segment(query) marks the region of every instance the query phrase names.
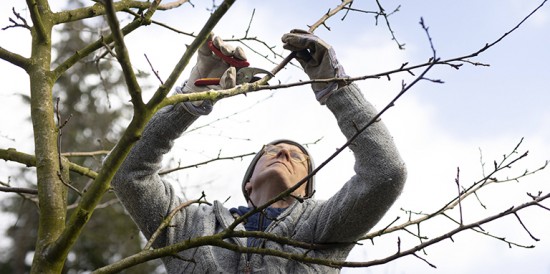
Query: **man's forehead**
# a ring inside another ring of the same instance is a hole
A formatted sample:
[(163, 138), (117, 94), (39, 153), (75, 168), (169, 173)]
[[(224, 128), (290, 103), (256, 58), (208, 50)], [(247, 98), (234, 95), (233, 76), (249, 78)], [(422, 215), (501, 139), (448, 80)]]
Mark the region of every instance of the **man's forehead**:
[(295, 150), (300, 151), (302, 151), (299, 147), (295, 145), (282, 142), (283, 143), (278, 143), (273, 145), (279, 147), (281, 147), (282, 148)]

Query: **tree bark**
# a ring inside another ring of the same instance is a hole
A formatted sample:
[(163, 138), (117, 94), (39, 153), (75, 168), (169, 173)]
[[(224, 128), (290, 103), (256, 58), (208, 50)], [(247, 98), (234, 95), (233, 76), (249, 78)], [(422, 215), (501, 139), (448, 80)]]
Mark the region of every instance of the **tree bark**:
[(60, 273), (64, 263), (64, 258), (52, 258), (48, 256), (48, 247), (57, 240), (65, 227), (66, 205), (67, 188), (63, 184), (62, 180), (68, 180), (68, 167), (62, 171), (61, 167), (57, 142), (59, 130), (55, 122), (52, 90), (54, 83), (50, 73), (51, 53), (52, 14), (47, 1), (37, 1), (27, 0), (33, 23), (32, 32), (32, 47), (31, 58), (32, 62), (27, 71), (30, 79), (31, 103), (31, 116), (33, 127), (37, 174), (37, 182), (39, 201), (39, 226), (36, 246), (31, 273)]

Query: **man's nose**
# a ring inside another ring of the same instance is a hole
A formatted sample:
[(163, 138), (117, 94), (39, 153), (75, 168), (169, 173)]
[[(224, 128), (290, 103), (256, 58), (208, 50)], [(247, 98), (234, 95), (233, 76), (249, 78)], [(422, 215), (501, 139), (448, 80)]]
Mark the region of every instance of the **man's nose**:
[(282, 157), (286, 158), (287, 161), (290, 161), (290, 151), (284, 148), (281, 148), (277, 155), (277, 158), (281, 158)]

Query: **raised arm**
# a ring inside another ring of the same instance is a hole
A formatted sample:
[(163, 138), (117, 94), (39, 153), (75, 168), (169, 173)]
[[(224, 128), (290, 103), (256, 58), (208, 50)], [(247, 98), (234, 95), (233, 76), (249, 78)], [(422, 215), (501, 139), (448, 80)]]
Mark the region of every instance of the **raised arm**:
[[(212, 102), (208, 101), (200, 102), (186, 102), (164, 108), (157, 112), (146, 126), (140, 139), (135, 145), (113, 179), (112, 184), (116, 194), (146, 237), (149, 238), (169, 212), (181, 203), (171, 185), (163, 181), (158, 173), (161, 167), (163, 155), (170, 151), (175, 140), (201, 115), (209, 114), (212, 110)], [(235, 86), (235, 70), (212, 53), (206, 43), (199, 49), (197, 63), (191, 73), (189, 80), (181, 87), (176, 88), (177, 93), (187, 93), (220, 88), (230, 88)], [(235, 49), (226, 44), (220, 39), (216, 37), (214, 43), (225, 55), (234, 56), (241, 59), (246, 59), (241, 49)], [(220, 86), (198, 87), (194, 85), (195, 79), (221, 76)], [(176, 217), (180, 224), (185, 221), (193, 207), (189, 207), (186, 211)], [(162, 246), (168, 241), (166, 233), (155, 241), (155, 246)]]
[[(378, 121), (365, 130), (349, 147), (353, 152), (355, 160), (354, 170), (356, 174), (331, 198), (318, 208), (317, 222), (319, 241), (330, 242), (345, 242), (354, 241), (373, 227), (383, 216), (400, 194), (406, 179), (406, 169), (391, 136), (382, 121)], [(365, 100), (355, 83), (340, 89), (327, 100), (326, 104), (335, 116), (339, 126), (348, 140), (352, 136), (378, 113), (371, 104)]]
[[(382, 121), (378, 121), (365, 130), (350, 146), (355, 158), (354, 170), (356, 174), (332, 197), (315, 208), (307, 221), (301, 224), (300, 233), (297, 238), (307, 241), (320, 242), (350, 242), (355, 241), (373, 227), (383, 216), (400, 194), (406, 178), (406, 170), (403, 162), (388, 131)], [(345, 85), (338, 82), (318, 83), (311, 85), (320, 104), (325, 104), (334, 115), (341, 130), (348, 140), (378, 113), (374, 108), (364, 97), (355, 84)], [(317, 37), (306, 32), (296, 30), (283, 36), (284, 47), (297, 52), (297, 58), (311, 79), (325, 79), (346, 77), (344, 70), (337, 60), (332, 47)]]

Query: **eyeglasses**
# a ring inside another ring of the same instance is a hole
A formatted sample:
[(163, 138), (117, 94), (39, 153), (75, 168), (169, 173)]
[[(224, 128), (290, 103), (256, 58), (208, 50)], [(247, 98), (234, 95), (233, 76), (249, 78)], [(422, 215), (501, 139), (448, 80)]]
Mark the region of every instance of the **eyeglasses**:
[[(287, 151), (289, 151), (290, 158), (293, 162), (300, 163), (304, 162), (308, 160), (309, 156), (304, 153), (300, 151), (292, 150), (288, 150), (287, 148)], [(264, 153), (271, 156), (275, 156), (279, 154), (279, 153), (283, 148), (279, 146), (268, 144), (269, 145), (264, 145), (263, 149)]]

